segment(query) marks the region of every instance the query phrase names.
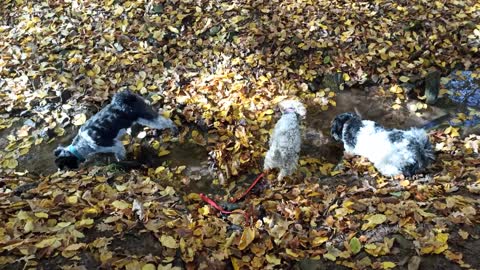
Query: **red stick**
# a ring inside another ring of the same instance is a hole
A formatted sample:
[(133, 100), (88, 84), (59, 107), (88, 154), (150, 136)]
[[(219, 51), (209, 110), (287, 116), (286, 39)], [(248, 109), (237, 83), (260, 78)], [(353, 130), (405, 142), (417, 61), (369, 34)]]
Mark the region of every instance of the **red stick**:
[[(230, 211), (225, 210), (215, 202), (204, 194), (200, 193), (199, 195), (203, 201), (209, 204), (213, 207), (219, 211), (224, 214), (230, 214), (234, 212)], [(261, 173), (250, 186), (240, 197), (230, 199), (230, 202), (235, 202), (241, 199), (247, 195), (260, 180), (264, 177), (264, 173)], [(248, 219), (248, 215), (245, 211), (244, 213), (246, 220)]]
[(247, 195), (254, 187), (264, 176), (264, 175), (263, 171), (255, 180), (250, 186), (240, 197), (234, 198), (231, 199), (230, 202), (235, 202), (241, 199)]
[(224, 214), (230, 214), (234, 212), (230, 211), (227, 211), (225, 210), (212, 200), (202, 193), (199, 194), (199, 195), (203, 201), (204, 201), (209, 204), (213, 207), (219, 211)]

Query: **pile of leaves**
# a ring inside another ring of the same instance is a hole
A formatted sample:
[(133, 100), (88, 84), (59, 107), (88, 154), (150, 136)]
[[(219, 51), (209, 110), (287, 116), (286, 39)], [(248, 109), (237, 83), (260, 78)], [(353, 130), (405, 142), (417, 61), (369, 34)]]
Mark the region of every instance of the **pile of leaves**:
[[(207, 149), (217, 176), (214, 182), (225, 184), (214, 198), (223, 202), (240, 188), (234, 182), (247, 174), (258, 173), (276, 115), (274, 106), (283, 99), (294, 97), (303, 101), (308, 108), (325, 111), (335, 105), (335, 94), (348, 86), (378, 84), (392, 97), (393, 109), (403, 108), (406, 92), (401, 85), (424, 76), (431, 67), (446, 72), (460, 64), (468, 69), (479, 65), (480, 7), (478, 1), (259, 1), (113, 1), (44, 1), (4, 0), (0, 12), (0, 168), (1, 177), (0, 264), (51, 269), (60, 265), (66, 267), (125, 267), (129, 269), (170, 269), (180, 260), (190, 269), (219, 268), (285, 268), (304, 258), (322, 259), (354, 268), (392, 268), (403, 263), (391, 256), (395, 251), (393, 234), (412, 240), (417, 254), (440, 254), (462, 266), (469, 267), (462, 254), (448, 245), (452, 239), (478, 239), (480, 232), (473, 229), (479, 223), (478, 136), (460, 139), (456, 127), (432, 133), (439, 157), (431, 170), (431, 178), (411, 179), (384, 179), (364, 160), (347, 161), (344, 171), (336, 171), (319, 157), (303, 157), (298, 172), (287, 186), (274, 182), (274, 175), (242, 203), (228, 206), (240, 209), (225, 217), (204, 204), (196, 192), (186, 192), (180, 184), (185, 182), (184, 167), (166, 163), (159, 167), (129, 172), (114, 172), (103, 166), (73, 172), (22, 171), (22, 163), (31, 162), (31, 157), (53, 162), (52, 157), (35, 157), (35, 150), (54, 146), (70, 136), (117, 91), (128, 88), (142, 95), (181, 127), (180, 143), (190, 141)], [(175, 143), (168, 140), (150, 140), (151, 146), (159, 156), (167, 156)], [(119, 240), (128, 238), (129, 232), (152, 245), (151, 249), (139, 250)], [(418, 109), (426, 108), (424, 102), (418, 102)]]

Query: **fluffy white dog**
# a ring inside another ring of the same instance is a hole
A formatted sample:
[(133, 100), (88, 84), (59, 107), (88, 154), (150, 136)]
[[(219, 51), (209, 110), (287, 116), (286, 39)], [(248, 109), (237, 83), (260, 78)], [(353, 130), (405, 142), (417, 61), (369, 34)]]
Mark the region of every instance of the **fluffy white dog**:
[(368, 120), (363, 120), (357, 115), (353, 113), (344, 113), (339, 115), (332, 121), (331, 134), (335, 140), (343, 142), (345, 150), (348, 154), (364, 156), (372, 162), (379, 172), (386, 176), (393, 176), (401, 174), (408, 177), (420, 172), (428, 166), (434, 159), (434, 153), (425, 130), (414, 128), (407, 130), (387, 129), (372, 121)]
[(264, 163), (264, 172), (274, 168), (279, 169), (279, 174), (277, 179), (280, 180), (284, 177), (292, 174), (295, 170), (297, 166), (301, 144), (300, 119), (304, 118), (306, 114), (306, 110), (304, 106), (301, 102), (294, 100), (285, 100), (279, 103), (279, 107), (282, 115), (275, 126), (269, 143), (270, 147), (266, 155)]

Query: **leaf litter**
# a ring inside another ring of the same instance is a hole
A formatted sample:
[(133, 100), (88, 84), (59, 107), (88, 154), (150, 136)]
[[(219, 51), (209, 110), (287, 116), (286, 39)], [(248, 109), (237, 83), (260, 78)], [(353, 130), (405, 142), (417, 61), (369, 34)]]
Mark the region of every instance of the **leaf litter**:
[[(258, 173), (276, 117), (275, 104), (292, 95), (305, 101), (309, 107), (327, 111), (336, 105), (336, 91), (370, 82), (379, 85), (380, 92), (396, 111), (403, 109), (408, 98), (404, 85), (424, 76), (432, 65), (446, 72), (460, 63), (467, 68), (478, 66), (479, 3), (475, 1), (359, 1), (298, 1), (294, 2), (206, 1), (40, 1), (34, 3), (6, 0), (0, 12), (0, 89), (1, 175), (0, 266), (20, 265), (24, 269), (45, 268), (45, 261), (56, 259), (64, 269), (84, 266), (86, 256), (92, 257), (96, 267), (135, 269), (176, 269), (179, 258), (187, 269), (224, 268), (229, 264), (235, 269), (283, 269), (304, 258), (333, 262), (351, 268), (391, 269), (406, 263), (394, 256), (399, 235), (412, 242), (416, 255), (439, 254), (464, 268), (477, 268), (479, 262), (462, 254), (456, 242), (478, 239), (480, 174), (478, 167), (479, 135), (461, 137), (457, 126), (431, 132), (438, 158), (429, 175), (415, 179), (384, 179), (367, 161), (357, 158), (345, 162), (343, 171), (333, 171), (334, 166), (319, 157), (302, 157), (298, 173), (287, 184), (274, 183), (272, 175), (235, 208), (242, 208), (248, 215), (232, 209), (232, 215), (222, 215), (204, 203), (197, 192), (186, 192), (181, 183), (186, 183), (185, 167), (173, 165), (167, 161), (159, 167), (121, 172), (102, 167), (43, 175), (18, 170), (23, 156), (35, 154), (33, 149), (55, 143), (79, 126), (115, 92), (126, 87), (143, 95), (183, 128), (177, 142), (166, 135), (154, 140), (149, 129), (123, 141), (136, 156), (142, 142), (147, 141), (159, 156), (168, 157), (176, 144), (189, 142), (207, 148), (214, 173), (212, 196), (219, 202), (242, 192), (241, 181), (248, 181), (246, 175)], [(151, 236), (161, 246), (137, 254), (122, 251), (112, 244), (116, 239), (125, 239), (130, 232)], [(410, 109), (419, 112), (428, 108), (421, 100)], [(419, 265), (416, 256), (408, 264)]]

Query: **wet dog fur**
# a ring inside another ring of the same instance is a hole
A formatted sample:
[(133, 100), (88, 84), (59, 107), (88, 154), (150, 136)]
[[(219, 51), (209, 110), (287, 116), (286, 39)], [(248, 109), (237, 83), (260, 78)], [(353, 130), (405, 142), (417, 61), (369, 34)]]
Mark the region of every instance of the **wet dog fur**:
[(278, 180), (281, 180), (283, 177), (291, 175), (295, 170), (297, 166), (301, 144), (300, 120), (305, 117), (306, 110), (303, 104), (295, 100), (285, 100), (279, 103), (279, 107), (282, 114), (281, 118), (277, 122), (274, 128), (269, 144), (269, 148), (264, 161), (264, 171), (268, 171), (271, 169), (275, 168), (279, 169)]
[(357, 114), (351, 113), (343, 113), (336, 116), (331, 125), (331, 135), (337, 141), (343, 142), (346, 154), (364, 156), (372, 162), (379, 172), (386, 176), (393, 176), (401, 174), (408, 177), (412, 176), (422, 171), (435, 159), (433, 150), (425, 130), (416, 128), (412, 128), (408, 130), (390, 129), (385, 128), (374, 122), (369, 120), (362, 120)]
[(129, 127), (137, 123), (141, 125), (160, 130), (169, 128), (176, 134), (178, 130), (173, 121), (159, 115), (143, 98), (127, 90), (115, 94), (111, 102), (100, 111), (88, 120), (80, 129), (77, 135), (73, 140), (71, 144), (65, 147), (59, 146), (54, 152), (56, 166), (61, 169), (76, 169), (85, 159), (94, 154), (99, 153), (114, 153), (117, 160), (124, 160), (126, 156), (126, 151), (120, 139)]

